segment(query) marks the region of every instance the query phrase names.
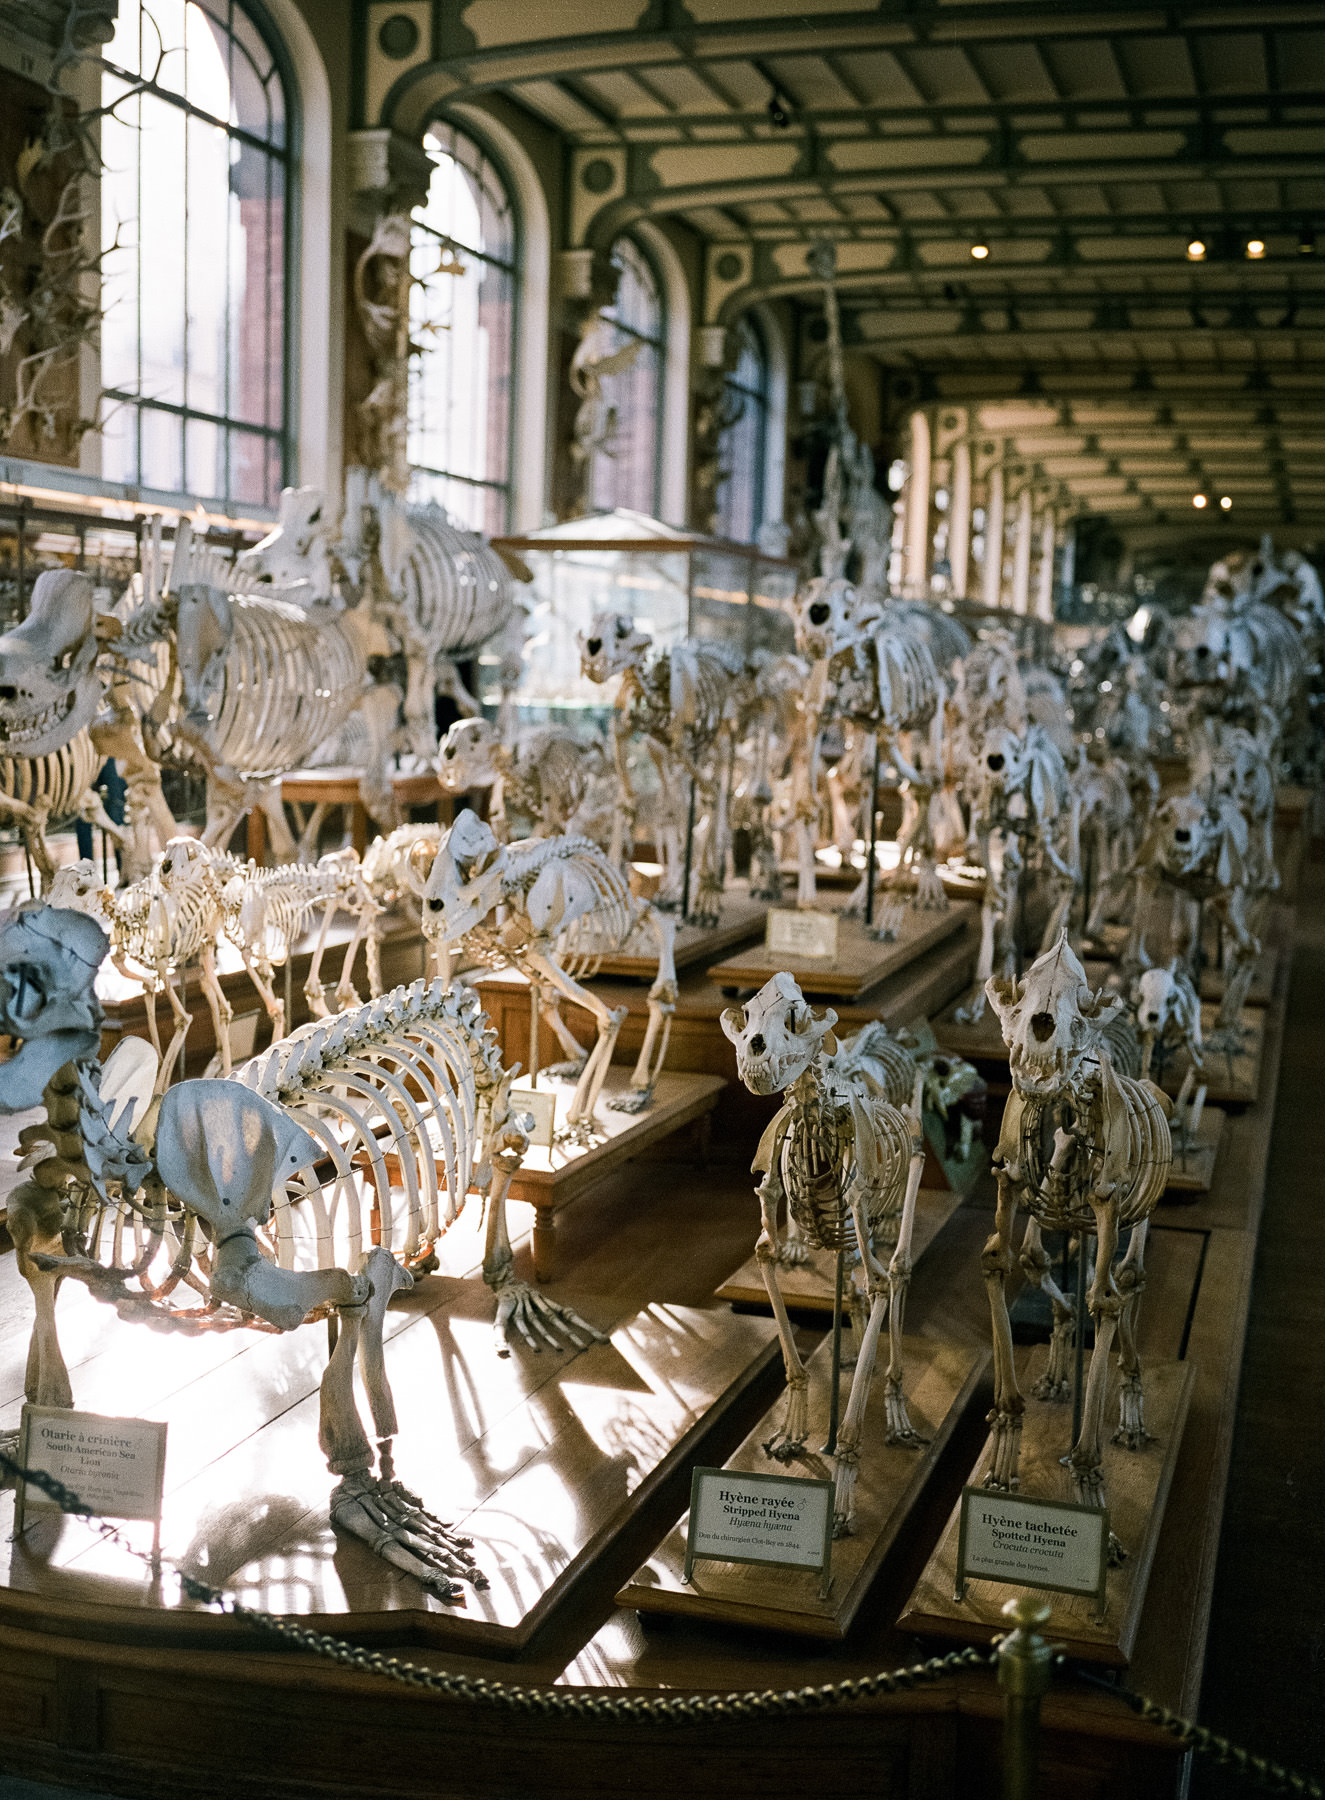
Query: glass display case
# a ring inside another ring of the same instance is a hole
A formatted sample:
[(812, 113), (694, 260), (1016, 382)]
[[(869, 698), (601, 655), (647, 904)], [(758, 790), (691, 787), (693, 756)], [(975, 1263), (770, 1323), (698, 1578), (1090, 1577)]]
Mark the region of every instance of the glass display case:
[(530, 612), (523, 683), (516, 699), (527, 715), (604, 709), (609, 701), (602, 688), (581, 676), (576, 634), (588, 631), (594, 615), (607, 610), (629, 616), (662, 650), (688, 636), (718, 639), (744, 650), (789, 651), (795, 647), (789, 608), (796, 586), (796, 564), (749, 547), (668, 526), (643, 514), (623, 509), (493, 541), (528, 564), (534, 580), (522, 597)]

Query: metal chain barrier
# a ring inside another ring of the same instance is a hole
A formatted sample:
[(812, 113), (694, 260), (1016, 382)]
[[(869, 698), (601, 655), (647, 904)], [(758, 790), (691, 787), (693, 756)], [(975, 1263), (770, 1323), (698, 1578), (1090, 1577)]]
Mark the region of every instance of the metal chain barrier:
[[(1039, 1703), (1048, 1688), (1051, 1668), (1073, 1666), (1038, 1635), (1037, 1626), (1048, 1621), (1049, 1608), (1028, 1597), (1012, 1600), (1004, 1610), (1012, 1629), (988, 1652), (971, 1647), (890, 1671), (802, 1688), (731, 1691), (692, 1696), (613, 1695), (500, 1682), (433, 1669), (367, 1649), (243, 1604), (169, 1562), (187, 1598), (219, 1609), (288, 1644), (342, 1666), (441, 1697), (519, 1714), (568, 1715), (589, 1721), (694, 1723), (787, 1715), (846, 1704), (931, 1683), (964, 1670), (995, 1667), (1008, 1704), (1005, 1756), (1005, 1794), (1032, 1794), (1038, 1759)], [(1078, 1678), (1119, 1698), (1140, 1717), (1174, 1738), (1180, 1745), (1233, 1770), (1266, 1791), (1312, 1800), (1325, 1800), (1325, 1789), (1313, 1780), (1253, 1754), (1133, 1690), (1076, 1666)], [(130, 1543), (113, 1523), (97, 1515), (72, 1490), (42, 1471), (26, 1469), (0, 1448), (0, 1471), (37, 1488), (69, 1515), (82, 1519), (103, 1538), (154, 1568), (153, 1557)]]
[[(243, 1604), (168, 1561), (187, 1598), (218, 1609), (290, 1644), (337, 1664), (445, 1698), (516, 1713), (546, 1715), (564, 1714), (587, 1720), (618, 1722), (662, 1721), (681, 1724), (785, 1715), (840, 1705), (933, 1682), (966, 1669), (991, 1667), (992, 1654), (971, 1647), (906, 1667), (828, 1684), (791, 1689), (720, 1692), (695, 1696), (612, 1695), (499, 1682), (429, 1668), (365, 1648)], [(62, 1483), (41, 1471), (25, 1469), (0, 1449), (0, 1470), (39, 1489), (66, 1513), (84, 1520), (105, 1540), (153, 1567), (153, 1557), (130, 1543), (115, 1525), (99, 1516)]]
[(1227, 1767), (1266, 1791), (1300, 1797), (1304, 1800), (1325, 1800), (1325, 1790), (1318, 1782), (1250, 1752), (1122, 1684), (1105, 1680), (1079, 1668), (1077, 1673), (1089, 1683), (1117, 1696), (1137, 1715), (1175, 1739), (1182, 1747), (1207, 1757), (1220, 1766)]

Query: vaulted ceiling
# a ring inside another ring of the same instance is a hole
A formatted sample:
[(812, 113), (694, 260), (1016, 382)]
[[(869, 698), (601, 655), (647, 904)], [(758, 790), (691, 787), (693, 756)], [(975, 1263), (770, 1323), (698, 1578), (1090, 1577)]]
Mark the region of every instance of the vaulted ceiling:
[(706, 240), (705, 322), (725, 322), (756, 300), (784, 295), (803, 313), (803, 354), (812, 357), (819, 298), (805, 255), (813, 240), (835, 240), (847, 343), (900, 378), (899, 392), (961, 403), (1021, 399), (1036, 412), (1028, 440), (1094, 505), (1116, 484), (1155, 505), (1169, 488), (1243, 494), (1267, 520), (1325, 515), (1318, 415), (1325, 393), (1325, 16), (1317, 0), (1129, 5), (1100, 0), (889, 0), (864, 7), (833, 0), (485, 0), (444, 7), (410, 52), (383, 61), (386, 21), (418, 9), (405, 0), (370, 0), (365, 123), (416, 124), (439, 106), (499, 91), (570, 140), (571, 241), (603, 245), (636, 218), (679, 218)]

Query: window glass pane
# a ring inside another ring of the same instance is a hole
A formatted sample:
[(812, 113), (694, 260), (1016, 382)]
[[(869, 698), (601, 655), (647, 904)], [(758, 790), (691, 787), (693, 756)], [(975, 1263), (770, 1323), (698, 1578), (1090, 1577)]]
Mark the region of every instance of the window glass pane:
[(741, 542), (754, 542), (763, 521), (763, 488), (767, 433), (768, 395), (768, 364), (764, 345), (752, 320), (744, 319), (737, 325), (738, 347), (736, 367), (726, 382), (724, 413), (727, 422), (720, 437), (719, 460), (723, 475), (717, 491), (717, 533)]
[[(285, 460), (285, 334), (286, 169), (281, 152), (250, 141), (240, 131), (277, 146), (283, 134), (284, 99), (272, 52), (252, 20), (229, 0), (122, 0), (103, 78), (102, 155), (103, 288), (102, 379), (108, 394), (103, 465), (106, 476), (214, 499), (275, 503)], [(116, 69), (140, 70), (164, 91), (132, 95)], [(226, 421), (262, 428), (260, 434), (224, 432)]]
[(600, 376), (607, 423), (607, 438), (592, 459), (590, 501), (596, 510), (626, 508), (653, 515), (658, 509), (659, 431), (664, 322), (661, 292), (651, 267), (634, 240), (622, 238), (613, 246), (612, 257), (620, 273), (614, 305), (603, 310), (603, 317), (615, 324), (610, 354), (633, 351), (633, 358), (624, 369)]
[(434, 499), (459, 521), (490, 532), (507, 529), (516, 285), (512, 264), (514, 237), (511, 204), (497, 171), (476, 145), (449, 127), (434, 126), (428, 143), (435, 167), (426, 205), (416, 211), (411, 253), (411, 338), (421, 349), (411, 366), (408, 454), (415, 471), (412, 490), (418, 499)]

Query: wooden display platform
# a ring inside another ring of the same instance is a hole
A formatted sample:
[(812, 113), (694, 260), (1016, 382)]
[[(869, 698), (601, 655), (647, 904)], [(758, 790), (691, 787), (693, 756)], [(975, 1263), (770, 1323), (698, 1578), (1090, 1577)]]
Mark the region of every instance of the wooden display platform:
[[(870, 1399), (856, 1490), (854, 1531), (832, 1544), (832, 1578), (827, 1597), (821, 1597), (819, 1572), (763, 1565), (696, 1562), (689, 1585), (683, 1580), (688, 1515), (671, 1531), (651, 1557), (616, 1595), (617, 1603), (641, 1611), (767, 1629), (799, 1636), (839, 1640), (845, 1636), (886, 1556), (906, 1527), (913, 1508), (933, 1477), (952, 1433), (975, 1395), (990, 1359), (990, 1352), (909, 1336), (903, 1338), (906, 1392), (912, 1425), (929, 1442), (921, 1450), (886, 1445), (881, 1442), (883, 1403), (879, 1387), (887, 1357), (884, 1339)], [(810, 1450), (788, 1464), (769, 1459), (762, 1445), (781, 1424), (781, 1398), (723, 1466), (732, 1470), (832, 1479), (833, 1461)], [(827, 1422), (831, 1371), (831, 1344), (826, 1339), (808, 1360), (811, 1445), (821, 1440)], [(843, 1404), (851, 1377), (843, 1373)]]
[[(678, 971), (697, 963), (704, 963), (763, 933), (769, 903), (750, 899), (747, 884), (738, 881), (724, 894), (719, 925), (711, 927), (677, 923), (673, 958)], [(658, 970), (658, 959), (651, 932), (640, 927), (623, 948), (603, 955), (594, 972), (605, 977), (645, 979), (652, 981)]]
[[(513, 1656), (560, 1606), (671, 1476), (702, 1452), (721, 1455), (736, 1433), (725, 1420), (776, 1388), (782, 1365), (772, 1322), (722, 1309), (654, 1304), (621, 1318), (601, 1296), (558, 1293), (611, 1338), (578, 1351), (498, 1354), (492, 1332), (493, 1298), (476, 1275), (464, 1281), (434, 1277), (394, 1304), (388, 1318), (387, 1364), (402, 1425), (395, 1452), (402, 1477), (435, 1511), (474, 1539), (474, 1559), (491, 1584), (447, 1606), (329, 1523), (326, 1504), (333, 1482), (317, 1449), (318, 1385), (327, 1354), (325, 1331), (313, 1327), (275, 1338), (246, 1331), (174, 1340), (163, 1357), (158, 1336), (93, 1303), (71, 1323), (70, 1342), (90, 1331), (102, 1349), (74, 1375), (80, 1408), (153, 1417), (168, 1423), (163, 1549), (248, 1604), (362, 1641), (422, 1641), (495, 1656)], [(121, 1641), (232, 1642), (245, 1628), (188, 1602), (169, 1568), (156, 1583), (128, 1552), (104, 1545), (82, 1524), (41, 1513), (22, 1539), (12, 1543), (13, 1494), (0, 1494), (0, 1612), (12, 1598), (73, 1609), (84, 1627), (114, 1631)]]
[(831, 960), (788, 955), (773, 957), (762, 943), (708, 968), (709, 979), (722, 989), (757, 991), (774, 973), (784, 970), (795, 976), (805, 994), (858, 1001), (920, 956), (964, 929), (972, 909), (955, 903), (942, 913), (906, 912), (899, 937), (892, 943), (876, 942), (858, 920), (840, 919), (837, 957)]
[[(1130, 1663), (1195, 1376), (1192, 1364), (1171, 1361), (1144, 1369), (1146, 1423), (1153, 1440), (1137, 1453), (1112, 1444), (1111, 1436), (1117, 1417), (1117, 1371), (1113, 1368), (1106, 1400), (1104, 1466), (1111, 1529), (1128, 1552), (1120, 1567), (1108, 1571), (1106, 1615), (1097, 1623), (1095, 1598), (1045, 1592), (1040, 1596), (1052, 1606), (1052, 1616), (1041, 1632), (1076, 1660), (1124, 1668)], [(955, 1600), (960, 1503), (897, 1622), (902, 1630), (953, 1641), (986, 1644), (1007, 1628), (1000, 1609), (1007, 1599), (1027, 1590), (992, 1581), (971, 1580), (964, 1601)], [(1048, 1357), (1047, 1346), (1038, 1346), (1017, 1370), (1027, 1400), (1019, 1467), (1021, 1496), (1072, 1500), (1071, 1480), (1060, 1461), (1070, 1446), (1072, 1405), (1037, 1401), (1029, 1390)], [(968, 1482), (979, 1486), (990, 1463), (988, 1442)]]
[(1212, 1188), (1226, 1117), (1218, 1108), (1207, 1105), (1203, 1109), (1195, 1143), (1182, 1155), (1175, 1143), (1166, 1189), (1166, 1194), (1187, 1198), (1206, 1193)]
[[(681, 974), (666, 1063), (666, 1070), (716, 1075), (725, 1084), (715, 1116), (720, 1133), (753, 1131), (756, 1137), (776, 1109), (777, 1100), (751, 1095), (737, 1077), (734, 1047), (721, 1029), (720, 1016), (731, 1003), (703, 971), (693, 966)], [(978, 937), (972, 918), (964, 915), (965, 927), (886, 979), (862, 1004), (834, 1001), (841, 1036), (879, 1018), (893, 1028), (927, 1018), (970, 984)], [(530, 1006), (527, 981), (513, 970), (473, 977), (484, 1007), (498, 1033), (504, 1061), (529, 1067)], [(639, 981), (597, 979), (593, 991), (611, 1008), (624, 1007), (627, 1014), (615, 1047), (616, 1062), (634, 1064), (647, 1027), (647, 991)], [(562, 1015), (581, 1043), (592, 1040), (593, 1022), (587, 1011), (567, 1004)], [(561, 1052), (545, 1026), (539, 1030), (540, 1067), (554, 1062)], [(942, 1185), (942, 1177), (932, 1172), (926, 1178), (928, 1185)]]
[[(531, 1147), (509, 1189), (510, 1197), (535, 1207), (532, 1243), (535, 1272), (540, 1280), (550, 1279), (556, 1264), (556, 1213), (632, 1161), (687, 1125), (698, 1124), (701, 1134), (699, 1149), (701, 1163), (707, 1156), (709, 1119), (724, 1085), (714, 1076), (665, 1073), (659, 1078), (651, 1105), (639, 1115), (610, 1110), (611, 1098), (629, 1091), (630, 1071), (617, 1064), (610, 1068), (596, 1110), (596, 1139), (589, 1147), (554, 1142), (553, 1148)], [(540, 1076), (539, 1087), (556, 1094), (556, 1129), (560, 1132), (575, 1087), (574, 1081)]]
[[(1265, 1029), (1265, 1012), (1249, 1007), (1242, 1012), (1243, 1046), (1231, 1056), (1212, 1048), (1209, 1041), (1218, 1011), (1217, 1005), (1206, 1002), (1201, 1007), (1202, 1034), (1205, 1044), (1202, 1077), (1206, 1081), (1208, 1102), (1222, 1106), (1248, 1106), (1259, 1096)], [(1166, 1091), (1176, 1092), (1182, 1078), (1183, 1066), (1180, 1060), (1166, 1073), (1162, 1084)]]
[[(778, 1266), (779, 1283), (787, 1308), (831, 1316), (834, 1304), (836, 1256), (829, 1250), (812, 1250), (806, 1263)], [(913, 1239), (913, 1260), (917, 1263), (961, 1204), (962, 1196), (950, 1190), (922, 1189), (918, 1192)], [(768, 1296), (756, 1259), (752, 1256), (716, 1288), (716, 1298), (736, 1304), (770, 1310)]]

